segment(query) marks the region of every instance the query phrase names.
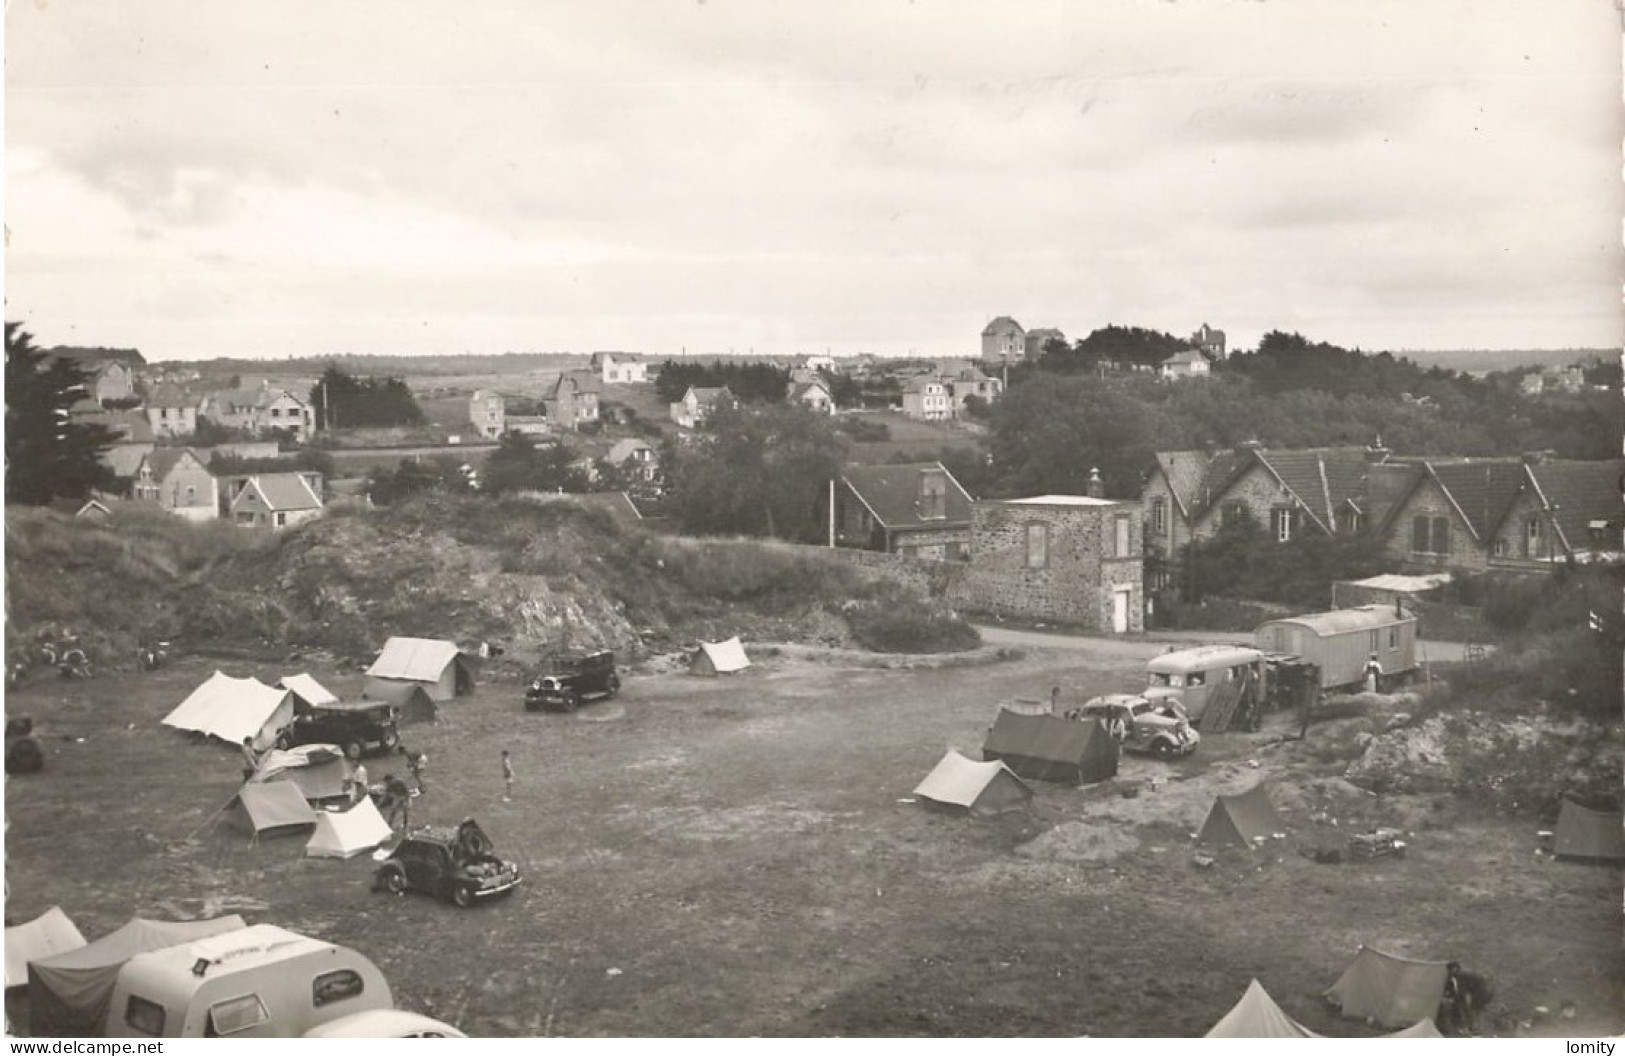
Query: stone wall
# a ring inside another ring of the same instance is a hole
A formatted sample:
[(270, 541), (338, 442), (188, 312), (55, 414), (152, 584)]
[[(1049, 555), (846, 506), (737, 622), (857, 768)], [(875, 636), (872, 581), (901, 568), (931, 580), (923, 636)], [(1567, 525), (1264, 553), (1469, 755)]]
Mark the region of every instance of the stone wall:
[[(1422, 482), (1396, 513), (1390, 522), (1389, 533), (1384, 543), (1386, 553), (1409, 571), (1460, 570), (1470, 572), (1483, 572), (1488, 566), (1488, 556), (1484, 547), (1477, 543), (1449, 500), (1433, 480), (1429, 479)], [(1446, 517), (1450, 524), (1448, 554), (1412, 553), (1413, 518), (1424, 515), (1430, 518)]]

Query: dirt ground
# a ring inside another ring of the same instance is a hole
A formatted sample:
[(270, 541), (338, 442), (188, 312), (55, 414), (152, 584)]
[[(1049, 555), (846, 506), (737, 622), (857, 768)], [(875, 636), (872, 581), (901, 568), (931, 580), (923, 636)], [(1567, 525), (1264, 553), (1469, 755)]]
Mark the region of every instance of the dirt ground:
[[(406, 746), (429, 752), (428, 793), (414, 802), (413, 821), (449, 823), (474, 815), (528, 877), (513, 898), (465, 911), (421, 897), (371, 893), (372, 860), (305, 860), (302, 837), (250, 843), (217, 821), (239, 782), (239, 755), (227, 745), (193, 743), (158, 721), (215, 667), (268, 680), (307, 669), (344, 696), (359, 692), (361, 674), (317, 665), (186, 660), (145, 676), (29, 686), (7, 699), (7, 714), (32, 713), (48, 747), (46, 772), (5, 783), (7, 918), (21, 922), (58, 903), (91, 939), (137, 915), (178, 919), (234, 912), (356, 947), (382, 966), (400, 1004), (453, 1022), (475, 1036), (1201, 1036), (1257, 977), (1289, 1014), (1326, 1035), (1369, 1036), (1374, 1028), (1339, 1017), (1320, 997), (1362, 943), (1407, 956), (1456, 959), (1493, 979), (1502, 1031), (1570, 1000), (1579, 1016), (1528, 1030), (1554, 1036), (1614, 1035), (1625, 1027), (1620, 873), (1535, 856), (1533, 820), (1479, 814), (1469, 802), (1369, 797), (1336, 778), (1344, 762), (1324, 761), (1326, 732), (1271, 746), (1279, 731), (1208, 738), (1194, 757), (1171, 765), (1127, 756), (1116, 779), (1079, 789), (1039, 783), (1031, 811), (987, 820), (930, 813), (910, 792), (950, 747), (976, 757), (999, 700), (1063, 690), (1063, 701), (1130, 688), (1152, 644), (1103, 644), (1091, 651), (1030, 650), (1022, 660), (893, 670), (787, 650), (734, 677), (631, 672), (621, 697), (566, 715), (524, 713), (518, 679), (494, 676), (472, 696), (444, 706), (438, 725), (407, 727)], [(1224, 851), (1208, 869), (1193, 864), (1191, 838), (1216, 793), (1242, 791), (1267, 778), (1288, 833), (1261, 852)], [(1294, 850), (1381, 821), (1410, 830), (1407, 858), (1318, 865)], [(518, 774), (514, 802), (503, 802), (498, 752), (510, 748)], [(1340, 832), (1310, 819), (1322, 809), (1341, 820)], [(368, 761), (376, 780), (390, 765)]]

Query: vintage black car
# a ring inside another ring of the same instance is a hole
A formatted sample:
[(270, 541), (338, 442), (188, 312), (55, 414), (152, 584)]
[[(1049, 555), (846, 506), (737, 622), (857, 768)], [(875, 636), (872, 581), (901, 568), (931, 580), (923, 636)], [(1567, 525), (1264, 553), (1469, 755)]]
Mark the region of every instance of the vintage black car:
[(544, 659), (541, 673), (530, 683), (525, 696), (525, 708), (530, 711), (553, 710), (574, 711), (588, 697), (611, 698), (619, 692), (620, 681), (615, 668), (615, 659), (612, 650), (590, 652), (558, 653)]
[(393, 705), (371, 701), (338, 702), (312, 707), (300, 714), (278, 735), (277, 746), (284, 749), (310, 744), (335, 744), (353, 758), (368, 754), (393, 751), (399, 744), (398, 713)]
[(465, 908), (483, 900), (509, 893), (522, 882), (517, 866), (496, 856), (490, 839), (472, 818), (455, 827), (424, 827), (408, 832), (375, 873), (373, 889), (401, 895), (410, 891), (421, 892)]

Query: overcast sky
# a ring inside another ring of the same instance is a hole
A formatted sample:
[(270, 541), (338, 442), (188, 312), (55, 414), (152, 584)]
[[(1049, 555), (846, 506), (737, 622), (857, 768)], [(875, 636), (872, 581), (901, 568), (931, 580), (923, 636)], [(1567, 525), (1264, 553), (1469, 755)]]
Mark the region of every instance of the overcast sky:
[(151, 359), (241, 355), (543, 351), (967, 353), (994, 314), (1080, 336), (1111, 322), (1188, 334), (1206, 321), (1246, 348), (1272, 328), (1366, 349), (1615, 347), (1621, 340), (1621, 25), (1612, 0), (1277, 0), (751, 1), (733, 0), (341, 0), (10, 0), (5, 21), (6, 319), (22, 319), (40, 342), (137, 346)]

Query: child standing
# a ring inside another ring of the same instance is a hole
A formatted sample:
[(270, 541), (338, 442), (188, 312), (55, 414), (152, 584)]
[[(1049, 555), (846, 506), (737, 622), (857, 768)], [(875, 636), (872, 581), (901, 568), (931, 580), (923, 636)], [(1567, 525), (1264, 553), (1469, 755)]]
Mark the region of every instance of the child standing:
[(501, 753), (501, 766), (505, 789), (504, 801), (511, 801), (515, 776), (509, 751), (505, 749)]

